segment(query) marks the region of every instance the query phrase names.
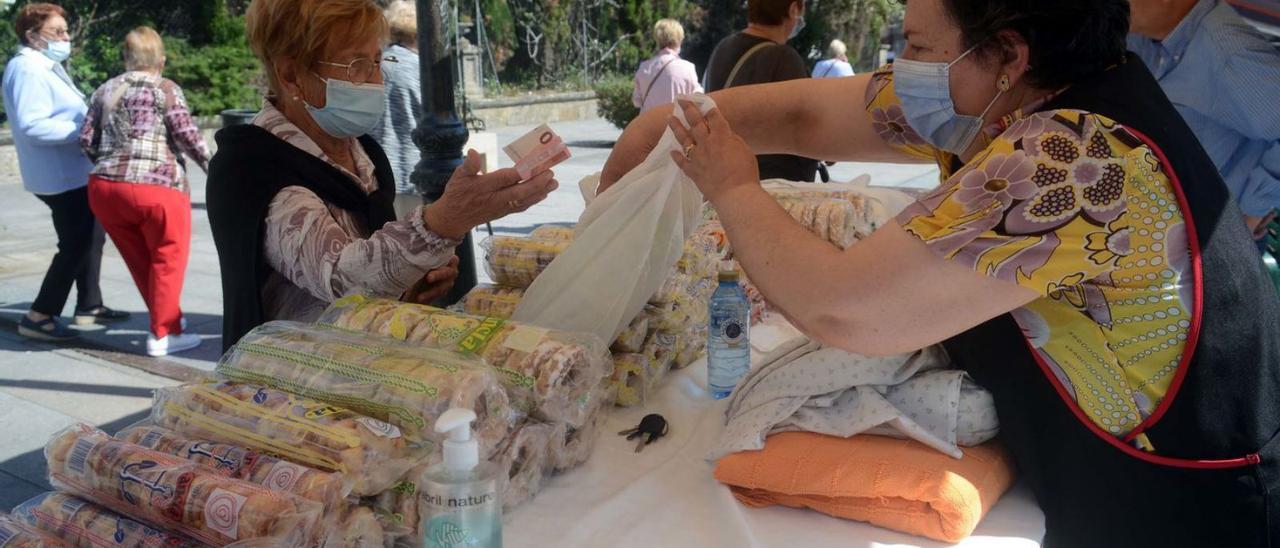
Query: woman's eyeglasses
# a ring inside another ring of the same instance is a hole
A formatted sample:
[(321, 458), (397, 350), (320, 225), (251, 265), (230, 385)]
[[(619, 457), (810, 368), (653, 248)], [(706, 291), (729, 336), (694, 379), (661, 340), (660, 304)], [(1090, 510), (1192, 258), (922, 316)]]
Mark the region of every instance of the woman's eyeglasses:
[(381, 62), (389, 62), (394, 63), (399, 61), (393, 57), (388, 57), (384, 59), (371, 60), (366, 58), (358, 58), (346, 64), (323, 61), (316, 62), (318, 64), (336, 67), (346, 68), (347, 80), (355, 84), (364, 84), (370, 82), (373, 78), (376, 71), (380, 70)]

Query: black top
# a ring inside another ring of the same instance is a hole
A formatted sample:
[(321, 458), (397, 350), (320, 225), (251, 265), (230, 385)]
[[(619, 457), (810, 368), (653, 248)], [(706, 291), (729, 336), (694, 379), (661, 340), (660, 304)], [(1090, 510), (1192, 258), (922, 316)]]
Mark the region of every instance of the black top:
[[(1241, 214), (1209, 157), (1144, 65), (1131, 54), (1126, 61), (1098, 76), (1079, 82), (1043, 106), (1043, 110), (1075, 109), (1102, 115), (1146, 136), (1156, 153), (1168, 159), (1162, 167), (1187, 198), (1186, 220), (1195, 228), (1203, 270), (1200, 336), (1182, 382), (1165, 415), (1145, 432), (1160, 457), (1195, 460), (1238, 459), (1235, 465), (1213, 469), (1198, 463), (1151, 461), (1124, 453), (1095, 435), (1070, 411), (1033, 358), (1018, 325), (1006, 314), (951, 339), (945, 345), (954, 360), (994, 395), (1002, 439), (1015, 458), (1020, 476), (1032, 486), (1046, 515), (1047, 546), (1249, 546), (1266, 544), (1266, 536), (1280, 533), (1280, 437), (1280, 300), (1267, 278)], [(1249, 454), (1259, 454), (1260, 463), (1251, 464)]]
[[(742, 56), (758, 44), (772, 42), (767, 39), (738, 32), (719, 42), (712, 54), (703, 77), (704, 88), (708, 93), (729, 87), (777, 82), (808, 78), (804, 60), (793, 48), (784, 44), (776, 44), (758, 51), (744, 63), (735, 78), (732, 86), (726, 86), (729, 75)], [(757, 158), (762, 179), (778, 178), (800, 181), (814, 181), (818, 162), (804, 157), (787, 155), (759, 155)]]
[(358, 139), (374, 165), (379, 189), (368, 196), (348, 176), (328, 163), (281, 140), (259, 126), (243, 125), (221, 129), (216, 135), (218, 150), (211, 160), (208, 174), (207, 199), (208, 214), (219, 257), (223, 289), (224, 310), (222, 338), (225, 352), (247, 332), (265, 321), (260, 292), (270, 271), (263, 254), (264, 224), (269, 205), (279, 191), (289, 186), (300, 186), (313, 192), (323, 201), (347, 211), (360, 220), (371, 233), (395, 218), (394, 208), (395, 182), (389, 162), (379, 146), (366, 135)]

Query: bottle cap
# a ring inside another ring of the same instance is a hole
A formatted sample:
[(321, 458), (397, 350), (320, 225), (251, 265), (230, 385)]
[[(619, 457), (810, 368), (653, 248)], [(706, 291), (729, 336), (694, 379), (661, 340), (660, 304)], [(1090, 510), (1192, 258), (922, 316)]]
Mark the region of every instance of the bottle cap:
[(461, 472), (470, 471), (479, 464), (479, 451), (478, 442), (472, 437), (471, 424), (478, 418), (474, 410), (462, 408), (451, 408), (437, 418), (434, 428), (437, 433), (447, 433), (447, 437), (443, 444), (443, 464), (447, 470)]
[(739, 273), (733, 260), (722, 260), (720, 263), (718, 281), (737, 281), (739, 278)]

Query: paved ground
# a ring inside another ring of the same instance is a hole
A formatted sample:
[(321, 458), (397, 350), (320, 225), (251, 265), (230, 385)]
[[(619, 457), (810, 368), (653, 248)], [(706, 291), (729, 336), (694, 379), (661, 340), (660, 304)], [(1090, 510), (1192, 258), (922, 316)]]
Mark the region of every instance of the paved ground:
[[(47, 208), (14, 180), (0, 181), (0, 512), (46, 488), (42, 446), (53, 433), (75, 422), (88, 422), (112, 432), (141, 419), (149, 407), (152, 388), (196, 378), (213, 368), (220, 350), (221, 292), (218, 264), (204, 206), (204, 176), (193, 176), (193, 247), (182, 303), (191, 328), (205, 339), (203, 347), (180, 356), (155, 361), (141, 355), (147, 331), (146, 310), (117, 251), (108, 243), (102, 270), (102, 288), (108, 305), (135, 313), (131, 322), (87, 331), (77, 345), (62, 348), (25, 340), (15, 334), (16, 324), (38, 290), (56, 242)], [(558, 124), (556, 128), (570, 144), (574, 158), (556, 168), (562, 187), (540, 205), (494, 224), (494, 232), (520, 234), (546, 223), (571, 223), (579, 216), (583, 205), (576, 182), (601, 168), (619, 131), (601, 120)], [(841, 164), (832, 170), (834, 180), (849, 180), (862, 173), (873, 173), (873, 184), (924, 187), (936, 182), (936, 171), (926, 167), (873, 164)], [(500, 147), (533, 128), (529, 126), (497, 129)], [(483, 228), (477, 234), (477, 242), (485, 236)], [(75, 302), (68, 302), (67, 314)]]

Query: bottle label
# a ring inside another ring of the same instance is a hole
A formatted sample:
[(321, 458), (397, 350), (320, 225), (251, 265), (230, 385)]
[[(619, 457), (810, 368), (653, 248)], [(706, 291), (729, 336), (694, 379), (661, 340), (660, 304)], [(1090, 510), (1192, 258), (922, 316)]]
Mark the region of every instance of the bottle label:
[(421, 501), (427, 506), (425, 514), (427, 517), (424, 529), (424, 543), (427, 548), (449, 548), (473, 546), (492, 546), (500, 533), (494, 531), (499, 502), (495, 490), (477, 493), (460, 493), (453, 496), (428, 493), (423, 493)]
[(747, 332), (742, 323), (736, 319), (728, 319), (720, 322), (720, 336), (724, 343), (730, 346), (737, 346), (745, 342)]

